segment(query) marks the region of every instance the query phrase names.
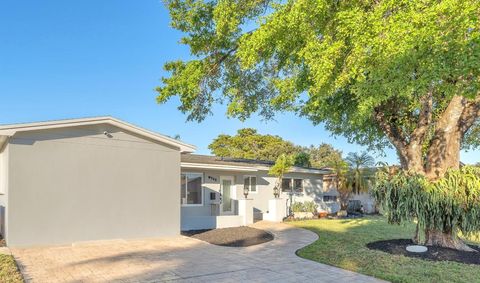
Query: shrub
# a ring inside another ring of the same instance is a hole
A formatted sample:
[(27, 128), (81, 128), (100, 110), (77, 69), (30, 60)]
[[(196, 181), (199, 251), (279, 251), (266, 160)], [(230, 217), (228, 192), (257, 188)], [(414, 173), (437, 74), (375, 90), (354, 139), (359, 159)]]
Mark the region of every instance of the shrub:
[(416, 219), (420, 228), (427, 229), (436, 229), (448, 233), (456, 234), (459, 230), (464, 235), (468, 236), (480, 230), (480, 168), (465, 166), (458, 170), (449, 170), (444, 177), (436, 181), (429, 181), (422, 175), (401, 172), (391, 175), (386, 172), (379, 171), (373, 193), (376, 199), (386, 213), (389, 223), (398, 224)]
[(292, 205), (292, 211), (295, 212), (309, 212), (316, 213), (317, 211), (318, 206), (317, 205), (314, 201), (307, 201), (305, 202), (294, 202)]
[(304, 204), (301, 202), (295, 202), (292, 204), (292, 208), (291, 208), (293, 212), (304, 212), (305, 208), (304, 209)]

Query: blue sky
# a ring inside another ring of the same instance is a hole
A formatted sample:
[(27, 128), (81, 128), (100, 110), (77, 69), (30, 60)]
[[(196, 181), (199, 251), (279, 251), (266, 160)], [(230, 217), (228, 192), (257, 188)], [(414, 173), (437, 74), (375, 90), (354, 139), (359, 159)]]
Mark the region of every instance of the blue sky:
[[(52, 0), (48, 1), (5, 0), (0, 3), (0, 124), (106, 115), (110, 115), (158, 132), (172, 136), (179, 134), (183, 141), (197, 145), (198, 153), (209, 154), (208, 145), (219, 133), (234, 134), (240, 127), (255, 127), (262, 133), (275, 134), (301, 145), (318, 144), (324, 142), (330, 143), (345, 153), (362, 150), (358, 145), (350, 144), (343, 138), (331, 136), (321, 125), (313, 126), (308, 120), (289, 114), (279, 115), (275, 121), (263, 122), (255, 117), (243, 123), (234, 119), (226, 119), (224, 106), (216, 106), (213, 115), (201, 123), (186, 122), (186, 117), (177, 110), (178, 100), (174, 99), (167, 104), (158, 105), (155, 100), (156, 95), (154, 88), (160, 84), (159, 79), (164, 75), (163, 64), (169, 60), (189, 58), (188, 47), (177, 44), (182, 34), (170, 28), (168, 13), (160, 0), (129, 1), (125, 0)], [(462, 160), (468, 163), (480, 161), (480, 151), (462, 153)], [(394, 150), (387, 150), (385, 157), (379, 158), (392, 164), (398, 162)]]

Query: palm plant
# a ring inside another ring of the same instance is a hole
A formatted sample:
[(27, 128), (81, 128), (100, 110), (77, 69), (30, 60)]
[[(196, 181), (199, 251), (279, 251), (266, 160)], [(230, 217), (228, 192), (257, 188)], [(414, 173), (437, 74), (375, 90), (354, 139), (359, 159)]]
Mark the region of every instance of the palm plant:
[(349, 182), (352, 189), (355, 193), (358, 193), (368, 191), (370, 186), (370, 180), (373, 176), (373, 172), (372, 167), (376, 166), (374, 158), (364, 151), (360, 153), (352, 152), (347, 155), (346, 160), (348, 164), (350, 169), (349, 176)]
[(348, 178), (349, 167), (347, 162), (341, 158), (331, 160), (328, 164), (328, 167), (332, 170), (335, 175), (334, 181), (335, 183), (335, 187), (339, 194), (341, 209), (345, 210), (349, 199), (351, 194), (351, 189), (349, 185)]

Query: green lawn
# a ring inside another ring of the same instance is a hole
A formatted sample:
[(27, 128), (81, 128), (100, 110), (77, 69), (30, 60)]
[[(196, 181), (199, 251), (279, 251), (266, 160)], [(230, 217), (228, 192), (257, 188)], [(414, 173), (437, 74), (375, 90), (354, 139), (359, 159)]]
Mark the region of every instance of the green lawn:
[(21, 275), (18, 270), (15, 262), (12, 256), (0, 254), (0, 282), (5, 283), (17, 283), (24, 282)]
[(480, 266), (463, 264), (454, 262), (435, 262), (393, 255), (379, 251), (370, 250), (364, 245), (373, 241), (398, 238), (411, 238), (415, 226), (396, 226), (387, 224), (385, 218), (378, 216), (351, 220), (310, 220), (289, 222), (293, 225), (310, 230), (318, 234), (319, 238), (316, 242), (298, 251), (298, 255), (305, 258), (394, 282), (480, 282)]

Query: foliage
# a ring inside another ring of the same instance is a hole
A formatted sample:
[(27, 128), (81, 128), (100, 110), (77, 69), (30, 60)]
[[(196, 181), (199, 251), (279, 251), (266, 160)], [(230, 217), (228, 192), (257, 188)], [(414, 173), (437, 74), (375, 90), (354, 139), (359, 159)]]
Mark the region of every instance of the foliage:
[(375, 162), (374, 158), (364, 151), (360, 153), (352, 152), (347, 155), (346, 161), (349, 165), (349, 171), (348, 175), (349, 181), (349, 185), (355, 193), (366, 192), (370, 189), (373, 177), (374, 168)]
[(237, 131), (237, 134), (233, 136), (229, 135), (218, 135), (209, 146), (209, 148), (214, 155), (223, 157), (240, 158), (275, 161), (282, 153), (289, 154), (297, 154), (301, 151), (300, 147), (296, 146), (292, 143), (281, 138), (282, 137), (271, 135), (263, 135), (258, 133), (257, 130), (250, 128), (245, 128)]
[(436, 229), (448, 233), (461, 231), (463, 235), (470, 235), (480, 231), (480, 168), (466, 166), (458, 170), (449, 170), (444, 177), (436, 181), (429, 181), (423, 176), (414, 173), (410, 174), (402, 171), (392, 175), (382, 171), (378, 172), (374, 194), (377, 201), (387, 213), (389, 223), (399, 224), (416, 220), (422, 229)]
[(18, 269), (15, 261), (13, 257), (9, 255), (6, 255), (0, 254), (0, 282), (11, 283), (19, 283), (23, 282), (23, 278)]
[(284, 174), (288, 172), (294, 164), (294, 160), (292, 156), (290, 155), (285, 154), (281, 154), (277, 159), (274, 165), (270, 168), (269, 173), (269, 174), (274, 176), (277, 177), (276, 186), (275, 184), (274, 191), (274, 196), (278, 198), (279, 197), (281, 184)]
[(335, 159), (329, 163), (329, 169), (330, 167), (335, 175), (334, 179), (335, 187), (339, 194), (341, 209), (346, 209), (348, 201), (350, 198), (352, 191), (351, 187), (349, 183), (349, 170), (348, 163), (342, 159)]
[(299, 152), (301, 153), (297, 153), (294, 157), (294, 164), (295, 166), (306, 167), (311, 167), (312, 165), (310, 160), (310, 156), (308, 153), (304, 152)]
[[(271, 118), (276, 111), (293, 111), (308, 118), (316, 124), (322, 123), (334, 134), (342, 134), (350, 141), (376, 148), (382, 148), (393, 143), (397, 149), (415, 140), (427, 146), (435, 137), (434, 132), (443, 113), (456, 95), (470, 99), (477, 97), (480, 86), (480, 7), (477, 0), (373, 1), (281, 0), (165, 0), (172, 19), (172, 26), (185, 34), (180, 42), (189, 46), (193, 60), (168, 62), (164, 67), (171, 75), (162, 79), (162, 84), (158, 89), (158, 103), (164, 103), (173, 96), (180, 96), (180, 110), (188, 115), (188, 119), (200, 121), (209, 115), (213, 102), (227, 103), (227, 115), (244, 120), (256, 112), (266, 118)], [(464, 145), (478, 145), (479, 123), (475, 123), (465, 135)], [(432, 115), (424, 124), (424, 113)], [(419, 125), (428, 127), (419, 133)], [(430, 104), (428, 111), (421, 111)]]
[[(403, 226), (389, 225), (384, 217), (368, 216), (361, 219), (343, 220), (322, 219), (290, 222), (289, 224), (310, 230), (318, 234), (318, 240), (310, 245), (299, 250), (297, 254), (304, 258), (383, 279), (393, 283), (416, 282), (446, 283), (455, 282), (466, 283), (477, 282), (480, 277), (480, 268), (476, 265), (470, 265), (446, 261), (435, 262), (416, 258), (394, 255), (379, 251), (369, 249), (365, 247), (367, 243), (376, 241), (402, 238), (407, 239), (414, 233), (415, 227), (414, 223), (407, 223)], [(475, 243), (480, 245), (480, 241)]]
[(311, 162), (313, 167), (318, 168), (325, 167), (329, 167), (331, 164), (342, 160), (342, 152), (336, 149), (330, 144), (323, 143), (317, 146), (311, 145), (310, 147), (304, 148), (304, 151), (309, 154)]
[(313, 201), (306, 201), (304, 202), (295, 202), (292, 204), (292, 208), (291, 208), (293, 212), (307, 212), (316, 213), (318, 208), (318, 205)]

